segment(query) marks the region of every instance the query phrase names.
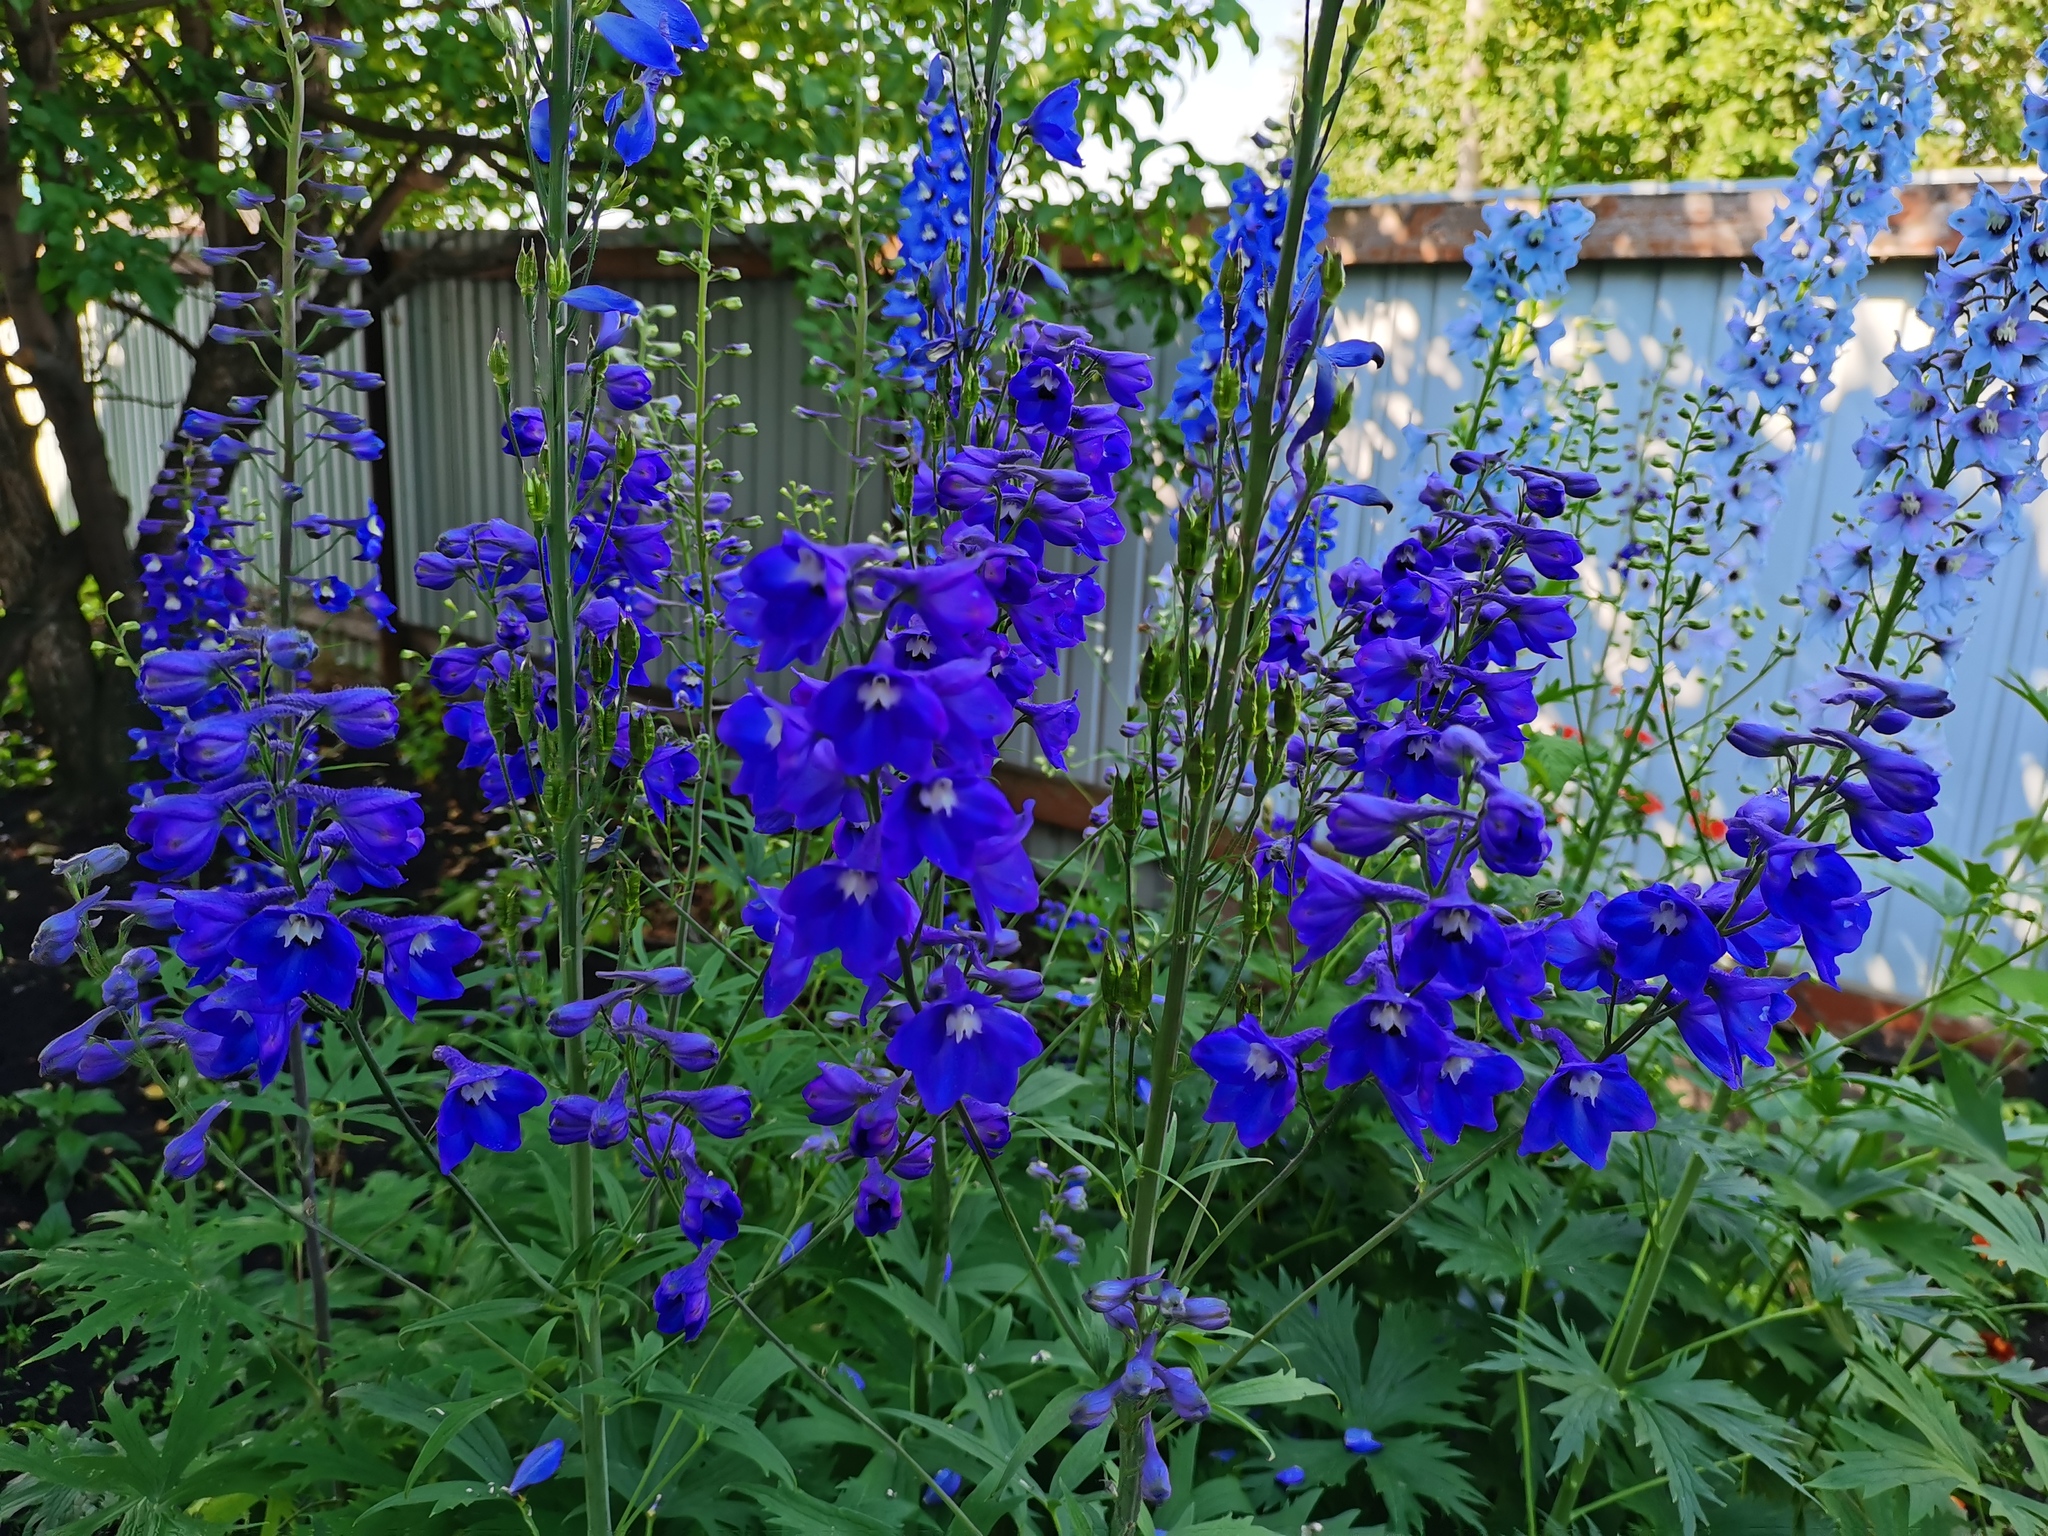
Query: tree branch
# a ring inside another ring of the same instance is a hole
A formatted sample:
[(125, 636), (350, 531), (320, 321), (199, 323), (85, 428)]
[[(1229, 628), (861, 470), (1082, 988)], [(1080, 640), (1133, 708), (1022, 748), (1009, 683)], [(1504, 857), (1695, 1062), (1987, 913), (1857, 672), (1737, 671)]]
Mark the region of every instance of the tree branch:
[(149, 327), (180, 348), (190, 357), (197, 358), (198, 345), (145, 309), (128, 301), (115, 296), (104, 296), (93, 301), (101, 306), (127, 316), (132, 321)]
[(429, 147), (450, 149), (464, 155), (483, 155), (493, 153), (519, 153), (522, 146), (512, 137), (479, 137), (459, 130), (412, 126), (407, 124), (387, 122), (327, 105), (309, 110), (309, 115), (318, 121), (346, 128), (365, 137)]

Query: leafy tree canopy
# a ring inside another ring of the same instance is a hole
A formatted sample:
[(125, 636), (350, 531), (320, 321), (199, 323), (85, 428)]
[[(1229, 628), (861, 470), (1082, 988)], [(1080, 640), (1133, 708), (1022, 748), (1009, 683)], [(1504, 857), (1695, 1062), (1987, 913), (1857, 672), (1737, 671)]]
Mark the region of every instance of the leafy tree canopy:
[[(1854, 8), (1811, 0), (1471, 0), (1464, 5), (1391, 0), (1349, 103), (1331, 171), (1342, 195), (1447, 189), (1459, 184), (1463, 148), (1469, 185), (1495, 186), (1789, 175), (1791, 154), (1809, 130), (1831, 64), (1826, 47), (1831, 36), (1882, 31), (1892, 19), (1888, 4)], [(1921, 141), (1920, 163), (1932, 166), (2011, 164), (2022, 159), (2019, 80), (2048, 29), (2048, 7), (2031, 0), (1964, 0), (1948, 9), (1953, 29), (1935, 129)]]

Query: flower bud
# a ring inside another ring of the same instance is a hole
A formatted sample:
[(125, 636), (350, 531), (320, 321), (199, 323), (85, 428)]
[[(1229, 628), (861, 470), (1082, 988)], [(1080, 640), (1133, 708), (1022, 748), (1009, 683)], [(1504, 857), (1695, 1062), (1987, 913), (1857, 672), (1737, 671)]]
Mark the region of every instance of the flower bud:
[[(488, 363), (490, 376), (495, 386), (502, 391), (511, 387), (511, 362), (508, 348), (502, 333), (494, 337), (488, 356)], [(521, 261), (527, 261), (527, 254), (522, 252)]]
[(1175, 654), (1171, 643), (1149, 645), (1141, 662), (1139, 681), (1139, 697), (1151, 708), (1158, 709), (1171, 694), (1175, 667)]
[(1241, 383), (1236, 371), (1227, 362), (1218, 367), (1214, 379), (1214, 398), (1215, 408), (1219, 419), (1227, 420), (1234, 415), (1241, 397)]
[(1218, 275), (1217, 286), (1218, 294), (1226, 304), (1234, 303), (1242, 292), (1243, 272), (1241, 257), (1233, 252), (1226, 258)]
[(1300, 697), (1299, 686), (1295, 678), (1289, 677), (1282, 680), (1274, 694), (1272, 705), (1273, 733), (1282, 744), (1294, 735), (1299, 721)]
[(1112, 788), (1112, 824), (1126, 837), (1135, 837), (1142, 824), (1143, 796), (1135, 774), (1125, 773), (1116, 778)]
[(1323, 253), (1321, 289), (1325, 305), (1333, 305), (1345, 284), (1345, 268), (1341, 255), (1333, 248)]
[(538, 263), (533, 248), (529, 245), (521, 248), (515, 264), (515, 278), (522, 297), (530, 301), (536, 292), (539, 278)]
[(1178, 570), (1183, 576), (1191, 579), (1199, 572), (1206, 558), (1209, 532), (1206, 509), (1199, 509), (1199, 516), (1183, 515), (1179, 521), (1177, 553)]
[(1212, 589), (1215, 600), (1220, 605), (1232, 604), (1242, 592), (1244, 576), (1242, 554), (1236, 547), (1227, 548), (1217, 563), (1212, 580)]

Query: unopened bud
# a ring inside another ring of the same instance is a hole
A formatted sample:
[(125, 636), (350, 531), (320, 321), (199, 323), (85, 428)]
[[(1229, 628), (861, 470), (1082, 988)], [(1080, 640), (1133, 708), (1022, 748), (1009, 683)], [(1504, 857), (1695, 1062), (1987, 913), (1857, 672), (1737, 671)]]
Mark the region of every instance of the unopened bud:
[(1217, 603), (1226, 605), (1234, 602), (1242, 591), (1244, 577), (1242, 554), (1236, 547), (1226, 549), (1217, 563), (1212, 579), (1212, 592)]
[(1283, 680), (1275, 692), (1272, 705), (1273, 730), (1277, 739), (1283, 743), (1294, 735), (1299, 721), (1300, 697), (1298, 683), (1291, 677)]
[(509, 390), (512, 375), (510, 354), (503, 335), (494, 336), (488, 355), (489, 374), (494, 384), (500, 391)]
[(1233, 252), (1225, 259), (1217, 280), (1217, 292), (1226, 304), (1235, 303), (1242, 291), (1243, 269), (1241, 258)]
[(1178, 569), (1183, 576), (1191, 578), (1200, 572), (1206, 557), (1209, 531), (1206, 508), (1196, 508), (1191, 515), (1183, 515), (1179, 522), (1177, 560)]
[(1159, 708), (1171, 694), (1175, 667), (1175, 654), (1170, 642), (1164, 645), (1148, 646), (1141, 662), (1139, 681), (1139, 696), (1146, 704), (1155, 709)]
[(1219, 367), (1214, 380), (1214, 399), (1216, 412), (1220, 419), (1227, 420), (1233, 416), (1239, 403), (1241, 394), (1241, 384), (1235, 369), (1226, 362)]
[(522, 246), (515, 264), (515, 278), (522, 297), (530, 302), (538, 286), (539, 273), (537, 260), (532, 246)]

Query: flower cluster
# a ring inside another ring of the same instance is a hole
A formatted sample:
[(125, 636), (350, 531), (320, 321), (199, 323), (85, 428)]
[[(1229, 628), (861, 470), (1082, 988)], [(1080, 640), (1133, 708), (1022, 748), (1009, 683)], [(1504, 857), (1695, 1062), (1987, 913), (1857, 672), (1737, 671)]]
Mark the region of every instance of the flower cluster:
[(1178, 1329), (1201, 1335), (1228, 1330), (1232, 1319), (1227, 1303), (1213, 1297), (1191, 1297), (1164, 1280), (1165, 1270), (1157, 1269), (1146, 1274), (1097, 1282), (1085, 1291), (1086, 1304), (1135, 1346), (1120, 1372), (1080, 1398), (1070, 1412), (1070, 1423), (1084, 1429), (1100, 1425), (1122, 1406), (1137, 1414), (1142, 1457), (1137, 1473), (1142, 1502), (1155, 1507), (1173, 1497), (1169, 1470), (1158, 1449), (1153, 1414), (1165, 1408), (1187, 1423), (1198, 1423), (1210, 1417), (1212, 1408), (1191, 1366), (1160, 1364), (1161, 1347)]
[[(397, 918), (343, 905), (347, 896), (396, 886), (425, 839), (416, 795), (383, 787), (336, 788), (321, 779), (323, 755), (386, 746), (399, 730), (395, 698), (380, 688), (312, 689), (318, 642), (291, 622), (301, 595), (331, 614), (357, 605), (387, 626), (393, 608), (374, 578), (384, 532), (374, 506), (352, 517), (321, 510), (317, 454), (375, 459), (384, 445), (344, 400), (382, 381), (323, 359), (371, 316), (323, 295), (369, 268), (307, 225), (316, 203), (361, 201), (362, 187), (319, 179), (350, 167), (362, 152), (344, 131), (322, 129), (294, 137), (284, 168), (287, 195), (250, 187), (232, 195), (263, 238), (201, 252), (216, 272), (246, 271), (253, 286), (217, 290), (213, 341), (256, 349), (271, 380), (265, 394), (232, 399), (224, 412), (188, 409), (176, 432), (176, 467), (159, 476), (145, 527), (176, 536), (170, 552), (145, 555), (138, 693), (157, 725), (135, 732), (139, 758), (154, 759), (163, 775), (141, 784), (127, 831), (151, 877), (119, 901), (100, 882), (126, 866), (125, 851), (102, 848), (64, 866), (77, 904), (44, 924), (35, 957), (53, 965), (83, 957), (105, 1006), (43, 1052), (44, 1072), (103, 1081), (148, 1051), (179, 1051), (203, 1080), (252, 1077), (265, 1088), (288, 1066), (302, 1090), (301, 1047), (325, 1019), (360, 1009), (369, 986), (408, 1019), (423, 1001), (461, 995), (454, 969), (478, 950), (477, 940), (448, 917)], [(236, 539), (251, 523), (231, 516), (225, 482), (234, 470), (258, 480), (275, 518), (270, 529), (275, 620), (262, 624), (246, 575), (258, 564)], [(372, 574), (362, 582), (295, 574), (295, 541), (347, 532)], [(189, 1179), (206, 1163), (208, 1130), (233, 1101), (218, 1100), (165, 1147), (166, 1174)], [(222, 103), (277, 125), (291, 120), (288, 89), (246, 79)], [(346, 58), (352, 45), (298, 32), (288, 20), (276, 42), (299, 71), (322, 50)], [(169, 986), (159, 948), (129, 944), (139, 928), (166, 930), (179, 973)], [(103, 949), (93, 931), (103, 916), (119, 916), (119, 942)], [(264, 413), (275, 397), (278, 422), (266, 435)]]
[(1755, 251), (1759, 267), (1744, 274), (1727, 327), (1729, 345), (1708, 377), (1694, 414), (1707, 437), (1697, 465), (1717, 502), (1707, 528), (1709, 551), (1696, 566), (1734, 601), (1741, 601), (1781, 501), (1792, 456), (1818, 432), (1835, 362), (1854, 325), (1855, 300), (1870, 267), (1870, 245), (1901, 207), (1898, 190), (1910, 177), (1918, 141), (1931, 121), (1947, 29), (1932, 5), (1906, 7), (1892, 29), (1863, 52), (1849, 39), (1836, 40), (1834, 79), (1820, 95), (1820, 121), (1793, 158), (1797, 174)]
[[(1611, 896), (1595, 891), (1569, 916), (1519, 919), (1490, 893), (1544, 873), (1554, 853), (1546, 809), (1511, 780), (1538, 712), (1537, 681), (1577, 632), (1567, 599), (1544, 588), (1575, 580), (1587, 554), (1569, 527), (1574, 507), (1603, 489), (1594, 475), (1466, 446), (1416, 488), (1425, 514), (1376, 566), (1359, 559), (1330, 575), (1331, 632), (1318, 652), (1292, 662), (1308, 693), (1285, 756), (1291, 811), (1260, 837), (1259, 867), (1288, 904), (1300, 968), (1344, 959), (1353, 995), (1325, 1027), (1274, 1036), (1252, 1015), (1197, 1040), (1189, 1054), (1213, 1084), (1206, 1117), (1255, 1147), (1280, 1131), (1314, 1071), (1334, 1090), (1371, 1080), (1418, 1149), (1497, 1125), (1496, 1100), (1524, 1086), (1522, 1062), (1485, 1038), (1485, 1015), (1511, 1044), (1531, 1029), (1557, 1051), (1557, 1064), (1532, 1097), (1520, 1144), (1526, 1154), (1562, 1145), (1597, 1167), (1615, 1134), (1655, 1123), (1648, 1095), (1630, 1074), (1626, 1051), (1667, 1020), (1703, 1067), (1739, 1086), (1745, 1062), (1770, 1063), (1769, 1033), (1792, 1012), (1782, 952), (1798, 947), (1828, 982), (1870, 926), (1870, 896), (1826, 828), (1841, 820), (1856, 843), (1895, 858), (1925, 840), (1939, 780), (1925, 764), (1873, 739), (1951, 708), (1941, 690), (1866, 669), (1842, 669), (1844, 727), (1797, 734), (1740, 726), (1730, 739), (1739, 752), (1786, 763), (1785, 781), (1732, 816), (1727, 848), (1741, 863), (1697, 884), (1653, 881)], [(1596, 1053), (1550, 1022), (1560, 996), (1586, 995), (1571, 1016), (1606, 1020)], [(1491, 220), (1494, 230), (1561, 230), (1573, 246), (1586, 219), (1566, 212), (1549, 218)], [(1471, 253), (1480, 276), (1498, 285), (1498, 249), (1481, 241)], [(1294, 730), (1296, 706), (1275, 701), (1275, 730)]]
[[(970, 153), (944, 61), (934, 61), (924, 111), (928, 137), (903, 198), (903, 273), (887, 308), (902, 321), (893, 367), (928, 413), (891, 451), (911, 492), (892, 541), (838, 546), (791, 527), (713, 582), (724, 632), (754, 655), (754, 674), (792, 673), (772, 694), (757, 680), (719, 716), (716, 738), (738, 764), (732, 786), (761, 834), (802, 832), (801, 856), (777, 885), (759, 885), (743, 917), (767, 949), (761, 1007), (770, 1018), (799, 1008), (825, 956), (868, 989), (863, 1021), (894, 991), (852, 1065), (824, 1061), (804, 1094), (814, 1124), (848, 1129), (813, 1139), (834, 1160), (866, 1169), (852, 1199), (856, 1231), (880, 1236), (902, 1219), (902, 1183), (942, 1170), (947, 1116), (976, 1154), (995, 1155), (1010, 1139), (1007, 1106), (1041, 1041), (1021, 1009), (1043, 990), (1037, 973), (1004, 963), (1019, 943), (1008, 922), (1039, 907), (1039, 885), (1023, 840), (1031, 822), (995, 780), (996, 757), (1014, 732), (1027, 727), (1046, 758), (1061, 765), (1079, 720), (1074, 699), (1038, 700), (1104, 600), (1091, 566), (1126, 533), (1113, 497), (1115, 473), (1132, 462), (1128, 420), (1152, 382), (1147, 357), (1100, 347), (1081, 328), (1026, 318), (1020, 280), (1037, 265), (986, 238), (986, 295), (973, 292), (960, 238), (970, 224)], [(1077, 90), (1063, 86), (1022, 127), (1055, 158), (1072, 157)], [(991, 231), (1002, 157), (988, 144)], [(1058, 571), (1063, 550), (1085, 563)]]
[(1928, 659), (1953, 662), (1976, 616), (1975, 594), (2022, 537), (2022, 510), (2041, 494), (2042, 409), (2035, 399), (2048, 343), (2048, 228), (2039, 191), (2022, 183), (2006, 194), (1981, 183), (1968, 206), (1951, 217), (1960, 242), (1938, 260), (1918, 312), (1932, 332), (1919, 347), (1899, 346), (1885, 361), (1894, 382), (1855, 445), (1865, 484), (1855, 515), (1816, 555), (1817, 569), (1799, 589), (1810, 637), (1869, 645), (1874, 658), (1895, 641), (1909, 648), (1908, 673)]
[(1471, 271), (1464, 287), (1465, 306), (1446, 332), (1454, 355), (1480, 372), (1480, 388), (1471, 403), (1471, 446), (1505, 450), (1541, 437), (1547, 426), (1542, 371), (1563, 331), (1555, 312), (1594, 216), (1581, 203), (1565, 200), (1526, 210), (1495, 202), (1485, 210), (1486, 227), (1463, 252)]

